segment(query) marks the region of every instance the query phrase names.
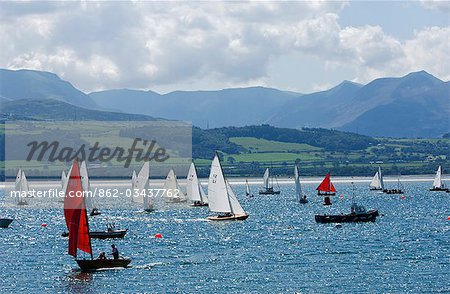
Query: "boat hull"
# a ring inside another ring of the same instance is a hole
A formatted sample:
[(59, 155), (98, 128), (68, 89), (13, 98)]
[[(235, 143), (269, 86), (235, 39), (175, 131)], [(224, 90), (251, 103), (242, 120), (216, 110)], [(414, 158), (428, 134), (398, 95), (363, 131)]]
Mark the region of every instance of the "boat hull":
[(243, 220), (247, 219), (249, 215), (247, 214), (243, 214), (239, 215), (223, 216), (212, 216), (208, 217), (208, 220), (215, 221), (224, 221), (239, 220)]
[(309, 203), (308, 202), (308, 200), (307, 199), (303, 199), (303, 198), (298, 201), (303, 204)]
[(13, 221), (13, 219), (3, 218), (1, 219), (0, 220), (0, 228), (8, 228), (9, 226)]
[[(103, 231), (95, 231), (89, 232), (90, 237), (96, 239), (111, 239), (124, 238), (128, 230), (127, 229), (125, 230)], [(68, 237), (69, 235), (69, 233), (68, 232), (64, 232), (60, 235), (63, 237)]]
[(124, 259), (116, 259), (118, 260), (110, 259), (105, 259), (83, 260), (76, 260), (76, 261), (82, 272), (90, 272), (95, 271), (100, 269), (119, 268), (126, 268), (131, 263), (131, 259), (127, 258), (122, 258)]
[(264, 191), (259, 191), (259, 194), (262, 195), (276, 195), (280, 194), (280, 191), (270, 190), (262, 190)]
[(434, 187), (435, 188), (430, 188), (429, 191), (439, 191), (450, 192), (450, 189), (448, 188)]
[(208, 203), (192, 203), (191, 206), (196, 207), (201, 207), (208, 206)]
[(337, 223), (360, 222), (373, 222), (375, 221), (377, 216), (379, 216), (378, 210), (372, 210), (365, 213), (358, 214), (354, 213), (337, 215), (315, 215), (315, 221), (318, 223)]
[(381, 191), (384, 189), (380, 188), (370, 188), (370, 191)]
[(405, 192), (399, 189), (386, 189), (382, 191), (384, 192), (382, 193), (389, 194), (402, 194)]

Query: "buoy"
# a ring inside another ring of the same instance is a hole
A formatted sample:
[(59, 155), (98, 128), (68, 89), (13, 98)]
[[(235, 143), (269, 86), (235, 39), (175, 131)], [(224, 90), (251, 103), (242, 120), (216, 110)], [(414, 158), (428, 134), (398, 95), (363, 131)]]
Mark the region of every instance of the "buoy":
[(161, 233), (157, 233), (157, 235), (156, 233), (154, 237), (157, 238), (162, 238), (163, 237)]
[(403, 195), (402, 194), (401, 199), (406, 199), (406, 197), (407, 196)]
[(42, 223), (41, 226), (42, 227), (47, 227), (47, 224), (46, 223)]
[(449, 217), (448, 215), (447, 220), (450, 221), (450, 216)]
[(344, 195), (342, 193), (340, 196), (340, 199), (344, 199)]

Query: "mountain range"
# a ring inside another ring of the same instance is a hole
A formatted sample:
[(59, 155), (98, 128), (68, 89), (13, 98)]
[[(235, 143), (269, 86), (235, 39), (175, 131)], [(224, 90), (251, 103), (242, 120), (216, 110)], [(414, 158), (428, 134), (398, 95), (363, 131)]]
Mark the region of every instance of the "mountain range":
[[(104, 116), (105, 109), (109, 114), (105, 117), (112, 118), (123, 114), (122, 119), (133, 119), (133, 116), (127, 116), (123, 113), (139, 113), (142, 120), (158, 118), (192, 121), (194, 125), (202, 127), (245, 126), (265, 123), (279, 127), (291, 128), (314, 127), (329, 128), (360, 133), (365, 135), (385, 137), (439, 137), (450, 131), (450, 83), (443, 81), (424, 71), (414, 72), (402, 77), (377, 79), (365, 85), (345, 81), (329, 90), (308, 94), (303, 94), (262, 87), (236, 88), (213, 91), (177, 91), (166, 94), (160, 94), (150, 91), (123, 89), (109, 90), (85, 94), (53, 73), (28, 70), (12, 70), (0, 69), (0, 101), (2, 105), (2, 115), (7, 110), (16, 117), (23, 115), (20, 100), (27, 99), (28, 111), (32, 111), (29, 104), (38, 103), (39, 107), (34, 112), (51, 108), (52, 103), (62, 102), (93, 111), (85, 114), (93, 118)], [(37, 102), (45, 99), (45, 103)], [(84, 112), (78, 109), (77, 113)], [(62, 109), (60, 105), (55, 108)]]

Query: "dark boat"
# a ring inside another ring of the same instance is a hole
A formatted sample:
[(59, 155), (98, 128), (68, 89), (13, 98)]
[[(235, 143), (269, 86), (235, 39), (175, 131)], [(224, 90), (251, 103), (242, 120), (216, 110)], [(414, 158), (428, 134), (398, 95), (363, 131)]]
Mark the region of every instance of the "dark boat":
[(262, 195), (276, 195), (280, 194), (280, 190), (274, 190), (273, 185), (273, 177), (270, 176), (270, 173), (269, 168), (266, 168), (263, 178), (264, 182), (264, 189), (259, 191), (259, 194)]
[(13, 221), (13, 219), (5, 218), (1, 218), (0, 221), (0, 228), (8, 228), (9, 226)]
[(323, 205), (332, 205), (330, 198), (330, 196), (335, 196), (336, 194), (336, 190), (330, 179), (330, 175), (328, 172), (324, 179), (321, 183), (316, 189), (318, 192), (318, 196), (323, 196), (324, 200)]
[(399, 179), (398, 180), (397, 188), (391, 189), (383, 189), (383, 193), (388, 194), (402, 194), (405, 192), (401, 189), (402, 187), (402, 186)]
[(191, 205), (191, 206), (198, 207), (208, 206), (208, 203), (205, 203), (201, 201), (194, 201)]
[[(94, 271), (100, 269), (126, 267), (131, 261), (131, 259), (120, 258), (111, 260), (104, 258), (94, 259), (93, 254), (91, 240), (91, 235), (89, 231), (89, 223), (86, 208), (83, 186), (81, 180), (80, 172), (77, 160), (74, 160), (69, 177), (64, 204), (64, 214), (67, 227), (69, 231), (68, 250), (68, 254), (73, 256), (80, 267), (82, 271)], [(79, 250), (91, 255), (90, 256), (90, 260), (82, 259), (77, 259), (78, 252)], [(111, 229), (105, 232), (107, 233), (111, 233)], [(108, 229), (113, 228), (111, 225)]]
[(280, 194), (280, 191), (278, 190), (274, 190), (273, 187), (270, 187), (264, 190), (260, 190), (259, 193), (261, 195), (276, 195)]
[(113, 230), (101, 231), (97, 231), (89, 232), (89, 236), (92, 238), (97, 239), (101, 239), (120, 238), (124, 238), (128, 230), (126, 229), (124, 230)]
[[(89, 232), (89, 236), (92, 238), (97, 239), (107, 239), (122, 238), (126, 235), (127, 231), (127, 229), (123, 230), (115, 230), (99, 231), (95, 231)], [(68, 232), (64, 232), (60, 235), (63, 237), (68, 237), (69, 235), (69, 233)]]
[(351, 213), (347, 214), (333, 215), (315, 215), (315, 221), (318, 223), (337, 223), (358, 222), (374, 222), (379, 215), (378, 210), (374, 210), (366, 211), (363, 206), (359, 206), (354, 203), (351, 208)]
[(76, 259), (76, 261), (82, 272), (90, 272), (95, 271), (100, 269), (119, 268), (125, 268), (131, 263), (131, 259), (127, 258), (121, 258), (117, 259)]
[(97, 208), (93, 208), (90, 213), (90, 216), (94, 216), (101, 215), (101, 213)]
[(403, 194), (404, 192), (403, 190), (399, 189), (385, 189), (384, 188), (383, 193), (388, 194)]

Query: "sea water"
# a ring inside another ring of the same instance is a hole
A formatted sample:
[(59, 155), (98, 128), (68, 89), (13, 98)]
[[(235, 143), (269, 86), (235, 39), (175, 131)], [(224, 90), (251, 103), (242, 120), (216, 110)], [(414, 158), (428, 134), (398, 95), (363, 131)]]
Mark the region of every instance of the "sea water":
[[(68, 239), (60, 236), (65, 229), (62, 204), (56, 201), (51, 206), (42, 204), (39, 199), (29, 199), (28, 208), (18, 209), (7, 200), (8, 188), (2, 189), (0, 213), (1, 217), (12, 216), (15, 220), (8, 229), (0, 229), (0, 292), (68, 292), (91, 293), (120, 292), (167, 292), (230, 293), (359, 292), (450, 292), (450, 221), (446, 220), (450, 213), (450, 194), (443, 192), (429, 192), (430, 182), (403, 182), (405, 193), (401, 195), (387, 195), (369, 191), (367, 182), (358, 182), (353, 186), (345, 182), (335, 184), (338, 191), (331, 207), (321, 206), (322, 199), (315, 194), (317, 184), (305, 183), (302, 190), (309, 196), (309, 204), (300, 204), (295, 201), (294, 184), (287, 183), (280, 186), (281, 194), (272, 196), (257, 196), (258, 185), (252, 185), (255, 198), (245, 198), (245, 187), (240, 184), (232, 185), (243, 207), (251, 215), (246, 221), (218, 222), (205, 221), (209, 214), (208, 207), (191, 207), (186, 204), (167, 205), (156, 202), (157, 211), (143, 214), (138, 204), (116, 205), (113, 200), (99, 199), (98, 204), (103, 215), (90, 218), (91, 230), (104, 230), (107, 223), (115, 222), (116, 228), (128, 228), (128, 233), (123, 240), (91, 240), (95, 256), (101, 251), (110, 252), (110, 244), (116, 244), (121, 254), (132, 258), (132, 268), (100, 271), (93, 273), (81, 273), (72, 257), (67, 254)], [(354, 200), (368, 209), (378, 208), (380, 214), (375, 223), (350, 223), (338, 228), (333, 224), (316, 224), (314, 215), (320, 213), (348, 213), (353, 196)], [(117, 182), (107, 182), (108, 187), (127, 188)], [(46, 189), (46, 184), (40, 184), (38, 189)], [(160, 232), (164, 238), (154, 238)]]

